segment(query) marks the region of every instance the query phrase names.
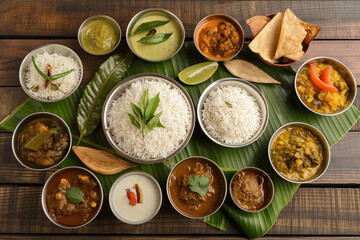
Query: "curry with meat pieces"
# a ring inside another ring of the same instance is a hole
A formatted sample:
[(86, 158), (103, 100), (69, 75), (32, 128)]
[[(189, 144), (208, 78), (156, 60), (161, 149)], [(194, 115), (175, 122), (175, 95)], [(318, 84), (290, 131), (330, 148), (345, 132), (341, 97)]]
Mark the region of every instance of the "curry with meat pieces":
[[(48, 167), (54, 165), (64, 158), (68, 150), (69, 146), (69, 135), (64, 126), (57, 121), (53, 119), (47, 118), (40, 118), (29, 123), (25, 127), (21, 132), (19, 136), (19, 150), (21, 158), (25, 161), (31, 166), (36, 167)], [(32, 148), (28, 146), (30, 141), (35, 143), (31, 145), (37, 144), (37, 141), (41, 141), (39, 144), (39, 148)], [(52, 131), (48, 137), (43, 138), (38, 135), (45, 135), (43, 133)]]
[[(178, 164), (172, 172), (169, 179), (168, 187), (171, 199), (170, 199), (179, 211), (190, 217), (204, 217), (214, 212), (222, 203), (225, 194), (225, 186), (224, 188), (225, 181), (219, 169), (211, 162), (205, 159), (199, 158), (190, 158)], [(205, 176), (210, 180), (206, 194), (202, 197), (199, 193), (191, 191), (189, 184), (189, 178), (194, 175)]]
[[(64, 171), (60, 172), (52, 179), (47, 188), (46, 197), (46, 203), (48, 212), (52, 219), (53, 219), (60, 224), (66, 226), (78, 226), (87, 222), (93, 218), (97, 212), (102, 198), (101, 191), (96, 179), (84, 170), (78, 169), (65, 169)], [(72, 187), (76, 187), (80, 189), (83, 194), (83, 201), (73, 204), (67, 196), (67, 191)]]
[(323, 155), (323, 148), (322, 144), (316, 135), (309, 131), (309, 130), (302, 127), (298, 127), (288, 126), (277, 136), (271, 148), (271, 159), (274, 166), (285, 178), (296, 181), (305, 181), (317, 176), (324, 162)]

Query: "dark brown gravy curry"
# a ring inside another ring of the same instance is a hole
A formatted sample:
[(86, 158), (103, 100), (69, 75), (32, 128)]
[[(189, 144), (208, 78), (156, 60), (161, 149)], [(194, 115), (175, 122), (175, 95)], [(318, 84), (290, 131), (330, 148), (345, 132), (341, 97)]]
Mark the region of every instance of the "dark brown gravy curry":
[[(176, 208), (186, 215), (192, 217), (204, 217), (214, 212), (222, 203), (225, 194), (224, 179), (218, 168), (211, 162), (205, 159), (197, 158), (190, 158), (177, 165), (170, 175), (168, 186), (171, 199)], [(191, 191), (188, 184), (188, 178), (195, 174), (200, 176), (204, 175), (209, 178), (209, 184), (207, 193), (202, 197), (197, 193)]]

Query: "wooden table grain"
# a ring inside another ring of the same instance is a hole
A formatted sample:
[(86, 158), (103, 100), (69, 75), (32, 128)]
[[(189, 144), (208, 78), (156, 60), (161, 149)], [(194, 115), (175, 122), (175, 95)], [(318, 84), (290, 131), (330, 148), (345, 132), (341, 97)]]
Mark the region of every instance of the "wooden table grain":
[[(56, 0), (52, 1), (40, 0), (2, 0), (0, 11), (0, 120), (28, 97), (19, 86), (18, 71), (22, 59), (34, 48), (47, 43), (58, 43), (68, 46), (78, 53), (84, 64), (84, 74), (83, 85), (89, 81), (100, 64), (105, 60), (106, 56), (90, 56), (81, 49), (76, 38), (78, 28), (84, 19), (92, 15), (101, 14), (109, 15), (119, 22), (124, 35), (128, 21), (142, 9), (157, 7), (164, 8), (176, 14), (183, 21), (186, 31), (186, 40), (191, 41), (194, 28), (199, 20), (209, 14), (216, 13), (224, 13), (235, 17), (243, 26), (248, 41), (250, 36), (249, 28), (245, 24), (245, 20), (254, 15), (263, 15), (291, 8), (296, 15), (304, 21), (320, 25), (322, 29), (303, 60), (322, 55), (337, 58), (346, 64), (352, 71), (360, 87), (360, 65), (358, 64), (360, 51), (360, 1), (320, 1), (291, 1), (281, 0), (277, 1), (195, 0), (125, 0), (121, 1), (109, 0), (105, 2), (92, 0)], [(10, 149), (11, 133), (0, 129), (0, 239), (61, 239), (66, 238), (89, 239), (116, 239), (120, 237), (134, 239), (181, 239), (244, 239), (245, 235), (231, 223), (225, 233), (197, 220), (190, 220), (180, 215), (165, 201), (158, 215), (148, 223), (138, 226), (123, 224), (115, 218), (106, 202), (98, 217), (90, 224), (82, 228), (74, 230), (67, 230), (57, 227), (46, 218), (41, 208), (40, 195), (43, 185), (53, 170), (42, 172), (36, 172), (25, 169), (16, 161)], [(349, 133), (332, 148), (332, 161), (326, 174), (317, 181), (301, 186), (291, 201), (283, 210), (274, 226), (264, 238), (268, 240), (301, 239), (315, 239), (320, 240), (331, 239), (360, 239), (360, 124), (356, 123)], [(358, 95), (354, 105), (360, 108), (360, 100)], [(118, 49), (127, 48), (124, 39)]]

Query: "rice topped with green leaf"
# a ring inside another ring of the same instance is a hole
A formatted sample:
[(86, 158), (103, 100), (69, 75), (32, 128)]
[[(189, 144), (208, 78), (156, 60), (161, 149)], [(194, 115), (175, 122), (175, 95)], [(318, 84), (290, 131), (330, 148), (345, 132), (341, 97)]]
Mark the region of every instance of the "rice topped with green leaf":
[(64, 73), (74, 68), (74, 71), (70, 73), (63, 77), (59, 78), (55, 80), (49, 80), (46, 85), (46, 79), (38, 73), (34, 66), (33, 62), (30, 63), (25, 76), (25, 84), (29, 91), (31, 95), (37, 98), (53, 100), (62, 98), (67, 95), (75, 89), (81, 79), (80, 80), (81, 73), (80, 66), (77, 60), (69, 56), (64, 56), (60, 54), (55, 53), (51, 54), (47, 53), (44, 53), (35, 55), (35, 62), (38, 67), (40, 71), (47, 75), (49, 71), (48, 70), (48, 65), (52, 66), (51, 67), (51, 75), (54, 75)]

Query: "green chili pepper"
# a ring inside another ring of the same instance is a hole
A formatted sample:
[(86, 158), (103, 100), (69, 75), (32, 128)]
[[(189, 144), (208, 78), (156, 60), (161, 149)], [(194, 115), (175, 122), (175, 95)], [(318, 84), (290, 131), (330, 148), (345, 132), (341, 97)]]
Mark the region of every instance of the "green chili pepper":
[(76, 70), (74, 69), (72, 69), (66, 72), (54, 75), (50, 77), (42, 72), (38, 67), (35, 62), (33, 55), (32, 57), (32, 61), (36, 70), (43, 78), (51, 80), (55, 80), (65, 76), (69, 74), (74, 71)]
[(53, 75), (51, 78), (51, 80), (55, 80), (65, 76), (74, 71), (76, 69), (72, 69), (68, 71), (60, 74)]

